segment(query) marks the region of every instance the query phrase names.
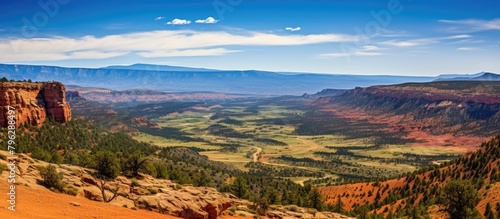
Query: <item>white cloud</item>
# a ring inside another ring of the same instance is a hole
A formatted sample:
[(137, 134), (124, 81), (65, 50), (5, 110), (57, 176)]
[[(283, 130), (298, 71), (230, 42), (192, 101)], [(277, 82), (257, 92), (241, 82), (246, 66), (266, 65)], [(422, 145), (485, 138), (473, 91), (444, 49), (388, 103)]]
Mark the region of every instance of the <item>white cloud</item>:
[(363, 50), (366, 51), (371, 51), (380, 50), (380, 48), (376, 46), (372, 45), (366, 45), (368, 46), (363, 46)]
[(354, 55), (357, 56), (378, 56), (383, 55), (383, 53), (371, 52), (357, 51), (359, 52), (355, 52)]
[(437, 38), (435, 39), (442, 40), (458, 39), (468, 39), (473, 37), (471, 35), (463, 34), (461, 35), (456, 35), (445, 37)]
[(426, 38), (414, 39), (402, 41), (392, 40), (382, 42), (379, 44), (386, 45), (396, 47), (410, 47), (426, 45), (436, 43), (447, 40), (468, 39), (473, 37), (470, 35), (451, 35), (453, 36), (440, 37), (430, 38)]
[(217, 20), (212, 17), (209, 17), (203, 20), (199, 19), (201, 20), (196, 20), (195, 23), (201, 23), (210, 24), (214, 24), (218, 22), (220, 20)]
[(391, 41), (387, 41), (380, 43), (383, 45), (385, 45), (397, 47), (411, 47), (425, 44), (427, 44), (423, 42), (425, 41), (419, 41), (415, 40), (411, 41), (401, 41), (389, 40)]
[(475, 32), (493, 30), (500, 30), (500, 18), (495, 18), (497, 19), (487, 20), (472, 19), (458, 20), (439, 20), (439, 22), (453, 25), (455, 25), (450, 27), (446, 30), (453, 32)]
[(325, 54), (320, 54), (319, 57), (322, 58), (333, 58), (348, 57), (352, 55), (349, 53), (327, 53)]
[(191, 23), (191, 21), (182, 19), (175, 18), (174, 20), (173, 18), (173, 20), (166, 23), (168, 25), (186, 25)]
[(164, 17), (158, 16), (160, 17), (156, 17), (155, 20), (158, 21), (166, 18)]
[(348, 53), (334, 53), (320, 54), (319, 56), (322, 58), (338, 58), (342, 57), (359, 56), (378, 56), (385, 55), (382, 53), (370, 52), (356, 51), (358, 52)]
[(461, 47), (457, 48), (457, 50), (462, 51), (472, 51), (477, 50), (480, 48), (472, 47)]
[(383, 53), (375, 52), (372, 51), (381, 50), (379, 47), (371, 45), (363, 46), (363, 47), (357, 51), (348, 52), (340, 53), (334, 53), (320, 54), (319, 57), (322, 58), (337, 58), (344, 57), (348, 58), (352, 56), (379, 56), (384, 55)]
[(197, 49), (175, 50), (167, 50), (161, 51), (161, 50), (142, 52), (138, 52), (137, 54), (141, 56), (146, 58), (165, 57), (177, 57), (184, 56), (182, 57), (195, 56), (216, 56), (223, 55), (228, 53), (241, 52), (238, 50), (230, 50), (223, 48), (215, 48), (213, 49)]
[(286, 27), (285, 30), (292, 31), (293, 32), (302, 30), (301, 29), (301, 27), (291, 28), (293, 27)]
[(163, 30), (115, 35), (110, 35), (99, 37), (92, 36), (76, 37), (59, 37), (24, 39), (0, 38), (0, 62), (64, 60), (75, 59), (98, 59), (115, 57), (133, 53), (149, 58), (156, 57), (191, 56), (209, 56), (222, 55), (234, 52), (239, 52), (239, 50), (229, 50), (226, 46), (288, 46), (342, 42), (355, 42), (358, 38), (352, 35), (333, 34), (291, 35), (281, 35), (270, 33), (242, 31), (238, 34), (222, 31)]

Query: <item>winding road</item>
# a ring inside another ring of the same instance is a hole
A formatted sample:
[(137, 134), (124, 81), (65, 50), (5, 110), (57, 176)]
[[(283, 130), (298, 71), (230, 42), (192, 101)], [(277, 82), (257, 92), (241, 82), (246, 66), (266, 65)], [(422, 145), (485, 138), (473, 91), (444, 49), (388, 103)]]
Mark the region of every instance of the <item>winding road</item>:
[(262, 152), (262, 148), (258, 147), (257, 148), (256, 146), (257, 150), (254, 154), (253, 152), (253, 162), (258, 162), (258, 158), (261, 152)]

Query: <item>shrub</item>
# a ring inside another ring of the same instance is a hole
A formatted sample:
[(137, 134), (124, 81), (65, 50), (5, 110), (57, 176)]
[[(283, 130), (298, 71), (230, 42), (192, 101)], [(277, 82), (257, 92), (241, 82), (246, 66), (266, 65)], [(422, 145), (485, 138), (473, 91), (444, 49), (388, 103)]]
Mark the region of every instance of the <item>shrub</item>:
[(68, 186), (67, 186), (63, 188), (63, 192), (66, 194), (70, 194), (71, 195), (76, 196), (78, 192), (78, 189), (70, 185)]
[(0, 155), (0, 159), (5, 160), (7, 160), (7, 157), (5, 155), (1, 154)]
[(63, 191), (63, 187), (64, 187), (62, 180), (62, 176), (61, 174), (57, 172), (56, 168), (52, 165), (49, 164), (49, 165), (41, 170), (40, 173), (42, 177), (42, 182), (41, 184), (50, 189), (54, 189), (59, 191)]
[(0, 164), (0, 174), (2, 174), (3, 170), (7, 170), (7, 166), (4, 164)]
[(318, 212), (317, 211), (316, 209), (309, 209), (308, 207), (307, 212), (308, 213), (314, 215)]
[(294, 205), (292, 206), (291, 207), (290, 205), (289, 210), (293, 212), (297, 212), (298, 211), (298, 207)]
[(137, 179), (132, 179), (131, 181), (131, 185), (129, 186), (134, 187), (140, 186), (139, 181), (138, 183)]
[(153, 193), (153, 195), (158, 193), (158, 190), (155, 188), (148, 188), (148, 190), (152, 195)]
[(96, 167), (95, 167), (99, 174), (105, 176), (105, 177), (114, 178), (120, 173), (120, 167), (118, 159), (115, 154), (109, 151), (100, 151), (95, 155)]

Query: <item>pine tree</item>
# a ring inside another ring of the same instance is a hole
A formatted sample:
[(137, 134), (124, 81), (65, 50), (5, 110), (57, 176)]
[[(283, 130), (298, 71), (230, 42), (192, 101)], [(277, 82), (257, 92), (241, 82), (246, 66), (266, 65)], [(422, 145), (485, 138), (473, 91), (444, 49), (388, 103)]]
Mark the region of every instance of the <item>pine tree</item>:
[(138, 151), (136, 151), (130, 155), (128, 157), (125, 163), (124, 170), (125, 170), (130, 172), (132, 177), (137, 177), (139, 174), (139, 170), (144, 166), (147, 159), (142, 156), (141, 152), (137, 150)]
[(271, 187), (270, 187), (266, 189), (266, 196), (267, 196), (269, 200), (269, 204), (279, 204), (281, 202), (281, 198), (280, 195), (277, 190)]
[(248, 198), (248, 187), (246, 179), (241, 176), (239, 176), (231, 183), (230, 188), (231, 192), (239, 198), (246, 199), (244, 198)]
[(342, 201), (340, 196), (338, 196), (337, 201), (335, 205), (334, 211), (338, 213), (341, 213), (343, 210), (344, 203)]
[(95, 158), (96, 164), (95, 168), (98, 172), (100, 175), (111, 178), (115, 178), (119, 174), (120, 170), (120, 167), (118, 159), (115, 154), (109, 151), (100, 151), (96, 153)]
[(486, 206), (485, 214), (483, 215), (487, 218), (485, 219), (493, 219), (497, 218), (495, 216), (494, 210), (493, 212), (492, 206), (490, 202), (488, 202)]
[(394, 219), (394, 214), (392, 210), (393, 209), (390, 209), (387, 215), (386, 219)]
[(411, 219), (419, 219), (419, 214), (417, 210), (417, 206), (414, 206), (412, 209), (411, 215)]
[(194, 185), (198, 187), (203, 187), (208, 185), (212, 180), (208, 174), (205, 171), (201, 171), (197, 173), (193, 178)]
[(312, 188), (314, 189), (311, 189), (307, 197), (307, 201), (308, 205), (306, 206), (313, 208), (318, 209), (316, 210), (321, 211), (323, 207), (322, 195), (317, 188)]
[(447, 183), (444, 187), (442, 197), (442, 201), (446, 208), (446, 210), (452, 219), (463, 219), (468, 218), (472, 214), (476, 214), (477, 210), (475, 208), (480, 199), (477, 191), (469, 180), (455, 180)]

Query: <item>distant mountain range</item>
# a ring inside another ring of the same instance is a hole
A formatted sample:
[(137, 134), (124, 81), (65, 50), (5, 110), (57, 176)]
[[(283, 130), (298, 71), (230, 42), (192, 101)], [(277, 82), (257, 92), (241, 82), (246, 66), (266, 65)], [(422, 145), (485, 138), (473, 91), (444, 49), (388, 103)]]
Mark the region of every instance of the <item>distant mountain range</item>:
[(186, 67), (178, 66), (160, 65), (142, 64), (138, 63), (133, 65), (123, 66), (116, 65), (114, 66), (110, 66), (102, 68), (103, 69), (111, 69), (132, 70), (137, 70), (158, 71), (176, 71), (183, 72), (187, 71), (196, 72), (203, 72), (216, 71), (220, 71), (215, 69), (198, 68)]
[(500, 81), (500, 74), (496, 74), (487, 72), (481, 72), (481, 73), (469, 75), (465, 75), (456, 77), (446, 78), (439, 78), (435, 80), (437, 81), (482, 81)]
[(437, 76), (437, 78), (444, 79), (450, 79), (460, 77), (477, 77), (482, 75), (487, 72), (482, 71), (484, 72), (482, 72), (471, 74), (442, 74)]
[(437, 79), (436, 77), (371, 75), (312, 74), (304, 73), (292, 74), (250, 70), (242, 71), (225, 71), (209, 69), (139, 64), (128, 66), (111, 66), (103, 68), (70, 68), (51, 66), (0, 64), (0, 77), (5, 77), (16, 80), (29, 79), (36, 81), (48, 81), (53, 80), (62, 82), (69, 85), (75, 85), (91, 87), (97, 87), (120, 90), (133, 89), (152, 89), (170, 92), (180, 92), (203, 91), (243, 94), (274, 95), (282, 95), (287, 94), (300, 95), (304, 93), (315, 93), (326, 88), (339, 89), (351, 89), (357, 87), (365, 87), (375, 85), (387, 85), (408, 82), (428, 82)]

